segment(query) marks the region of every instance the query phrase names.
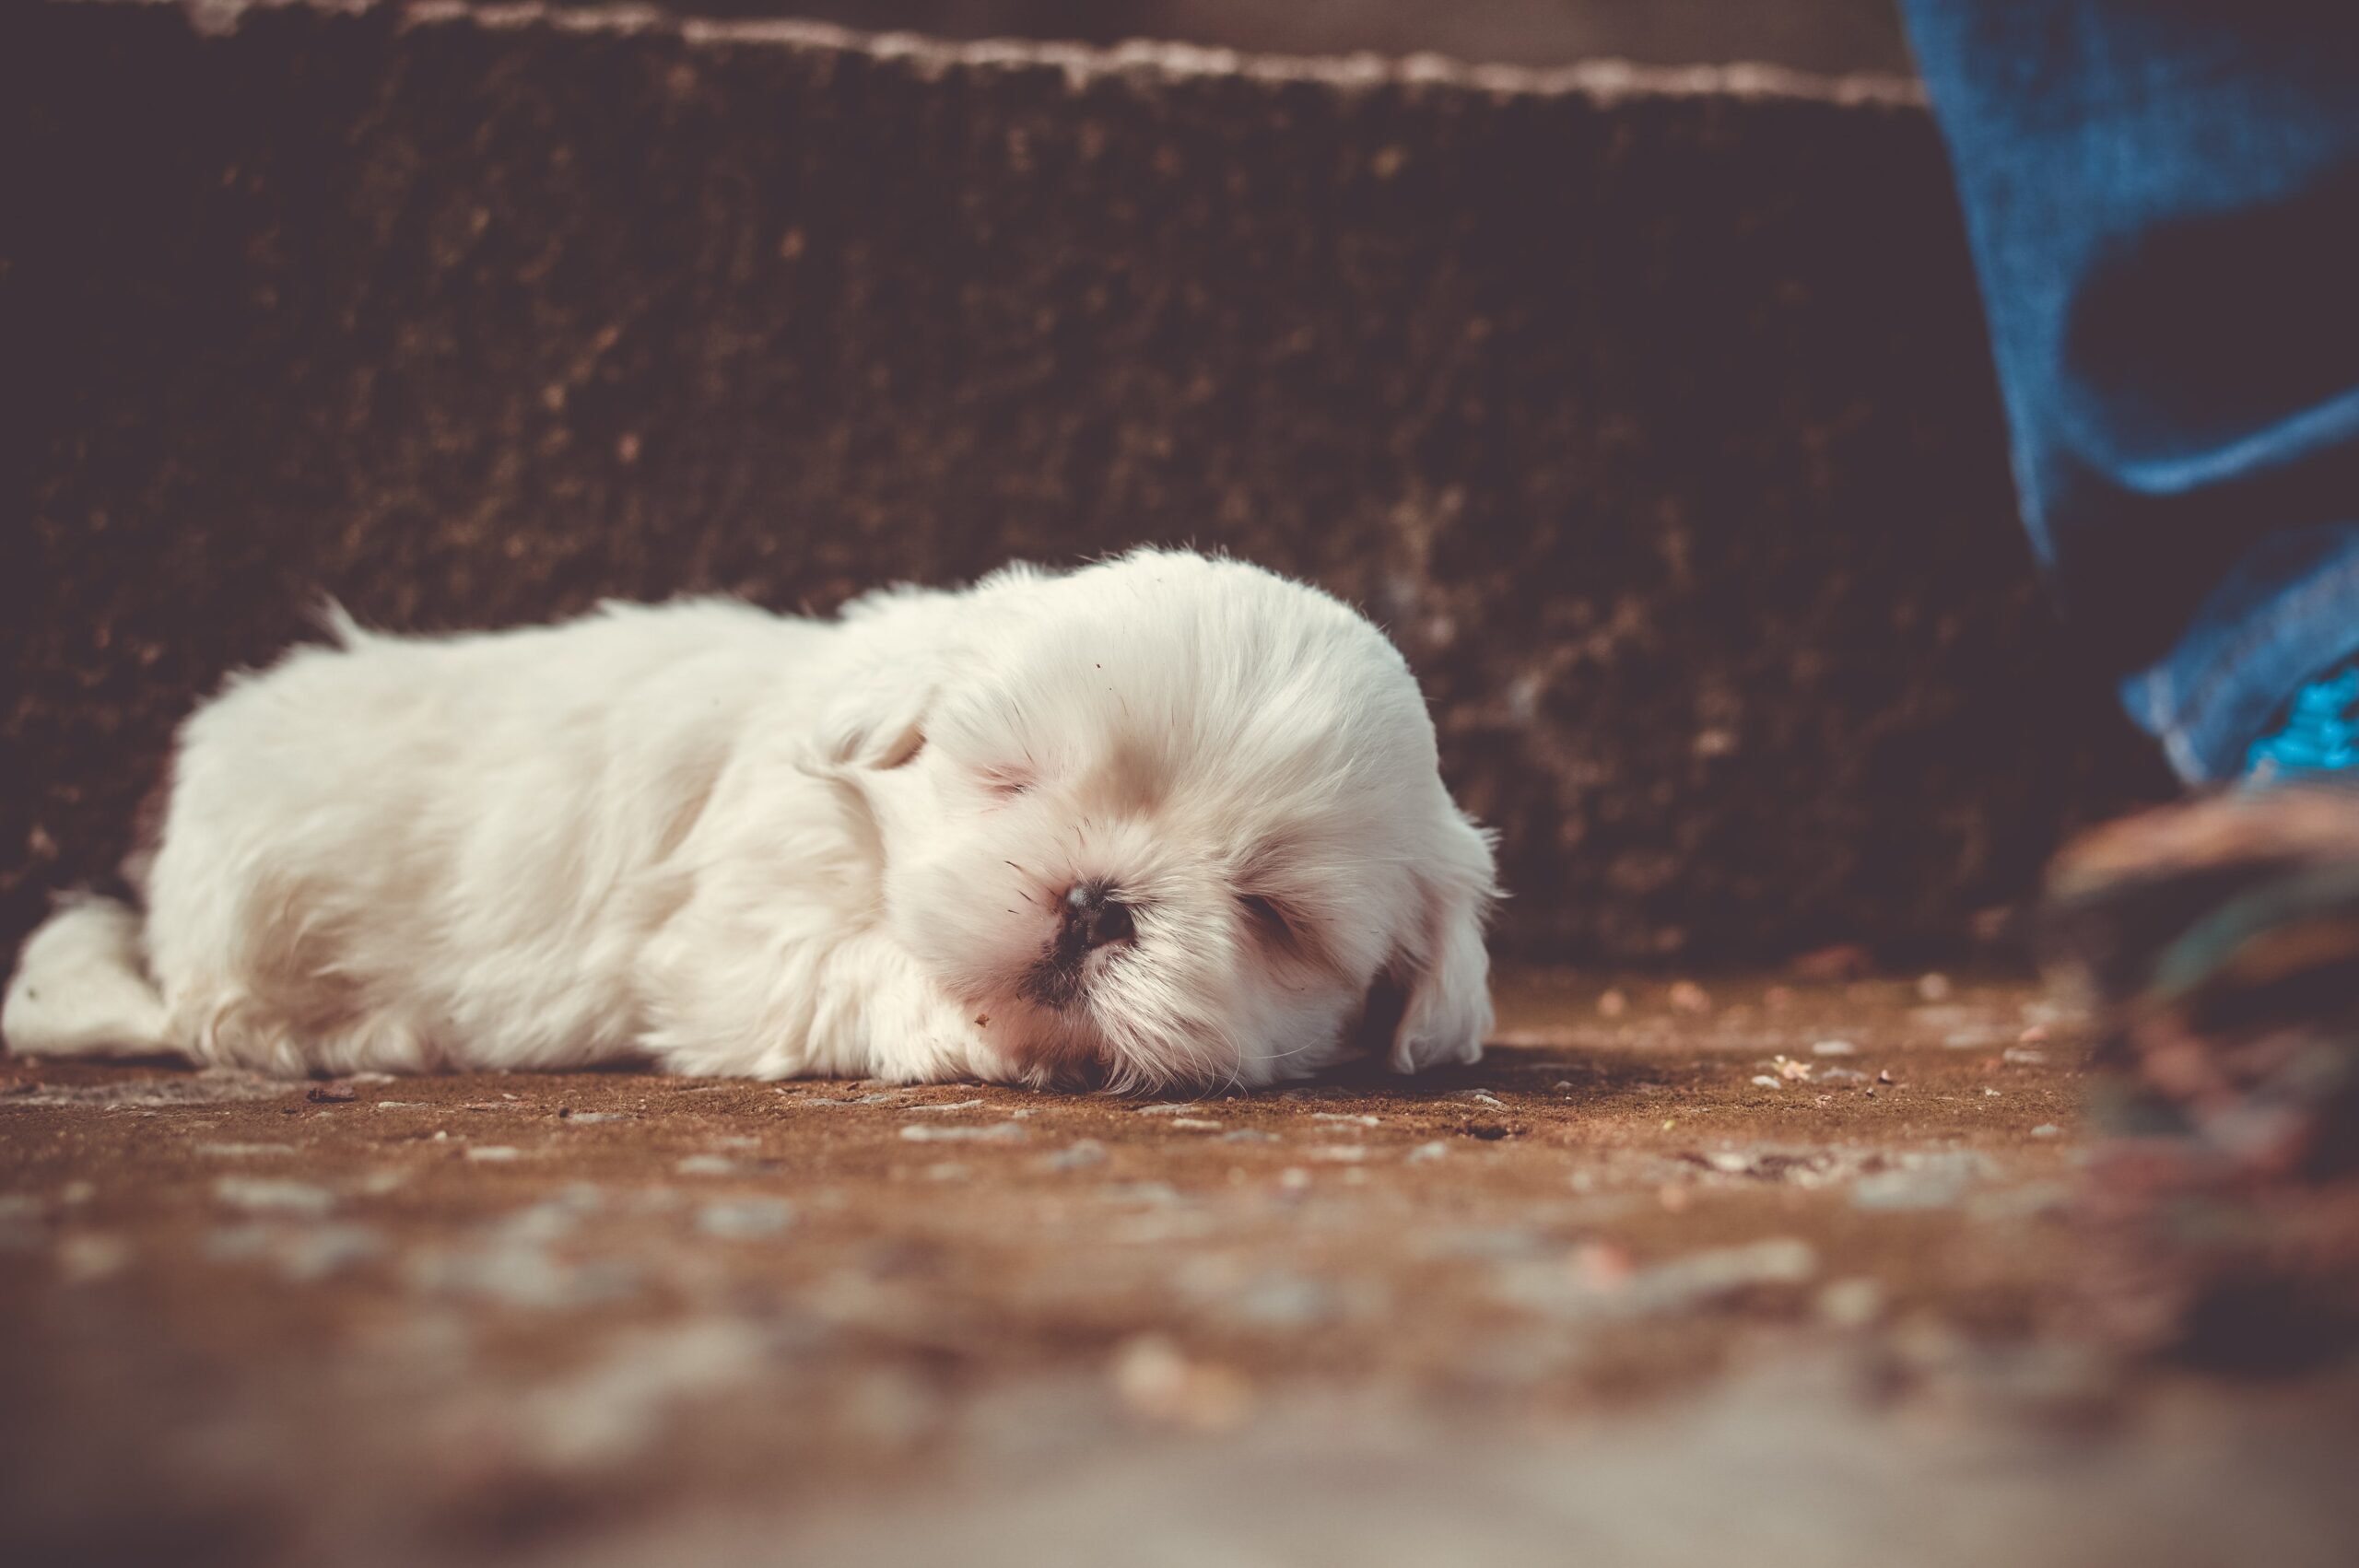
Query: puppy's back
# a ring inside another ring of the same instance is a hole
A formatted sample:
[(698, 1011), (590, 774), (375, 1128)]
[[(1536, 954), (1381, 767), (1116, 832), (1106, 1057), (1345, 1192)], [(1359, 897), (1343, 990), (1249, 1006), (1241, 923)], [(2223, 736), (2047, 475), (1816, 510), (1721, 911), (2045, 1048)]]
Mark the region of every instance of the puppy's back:
[(559, 626), (425, 639), (346, 631), (338, 646), (299, 648), (269, 670), (236, 680), (183, 727), (161, 842), (148, 879), (148, 949), (174, 1027), (195, 1055), (287, 1071), (362, 1065), (422, 1070), (444, 1064), (461, 1040), (473, 1065), (574, 1065), (621, 1050), (630, 1029), (628, 963), (638, 945), (630, 891), (683, 837), (759, 708), (794, 703), (827, 632), (721, 600), (656, 607), (615, 607)]

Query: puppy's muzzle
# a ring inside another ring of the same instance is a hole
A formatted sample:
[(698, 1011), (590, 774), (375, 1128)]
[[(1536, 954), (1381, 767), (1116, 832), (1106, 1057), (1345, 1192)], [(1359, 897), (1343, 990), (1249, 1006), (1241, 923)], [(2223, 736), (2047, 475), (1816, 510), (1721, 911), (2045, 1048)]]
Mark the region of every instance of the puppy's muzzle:
[(1058, 940), (1058, 947), (1082, 953), (1114, 942), (1133, 940), (1136, 934), (1130, 906), (1111, 891), (1104, 881), (1076, 883), (1066, 894), (1062, 903), (1062, 928)]
[(1060, 1010), (1071, 1005), (1081, 994), (1088, 956), (1098, 950), (1133, 942), (1137, 934), (1132, 908), (1103, 879), (1080, 882), (1069, 888), (1059, 905), (1060, 929), (1027, 978), (1021, 991), (1028, 1000)]

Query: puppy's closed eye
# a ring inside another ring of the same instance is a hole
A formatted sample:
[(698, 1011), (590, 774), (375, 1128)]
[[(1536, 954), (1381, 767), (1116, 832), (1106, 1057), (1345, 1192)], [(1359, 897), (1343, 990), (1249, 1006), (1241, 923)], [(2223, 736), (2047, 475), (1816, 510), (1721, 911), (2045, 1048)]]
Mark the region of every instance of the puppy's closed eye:
[(1026, 770), (1011, 767), (984, 767), (978, 772), (979, 781), (986, 792), (1001, 800), (1014, 799), (1029, 791), (1034, 784), (1033, 777)]
[(1257, 894), (1239, 894), (1238, 901), (1246, 913), (1252, 928), (1262, 940), (1285, 951), (1300, 952), (1306, 942), (1306, 932), (1298, 916), (1270, 895)]

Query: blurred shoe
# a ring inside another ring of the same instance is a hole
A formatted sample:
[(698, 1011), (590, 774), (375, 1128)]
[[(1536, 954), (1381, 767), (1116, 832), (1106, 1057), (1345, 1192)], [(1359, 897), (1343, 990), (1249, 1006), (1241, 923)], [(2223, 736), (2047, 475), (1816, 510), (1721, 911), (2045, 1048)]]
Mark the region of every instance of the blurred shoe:
[[(2100, 1084), (2091, 1110), (2099, 1132), (2082, 1211), (2118, 1248), (2118, 1305), (2138, 1337), (2212, 1362), (2296, 1365), (2359, 1343), (2359, 790), (2333, 786), (2332, 769), (2294, 764), (2338, 755), (2353, 743), (2333, 733), (2352, 707), (2319, 682), (2268, 754), (2275, 783), (2146, 813), (2098, 830), (2070, 849), (2052, 872), (2042, 923), (2044, 957), (2087, 995), (2095, 1010)], [(2359, 671), (2337, 677), (2359, 698)]]
[(2290, 705), (2283, 725), (2250, 746), (2246, 758), (2247, 787), (2264, 787), (2294, 780), (2323, 780), (2341, 774), (2345, 781), (2359, 782), (2359, 662), (2353, 662), (2304, 686)]

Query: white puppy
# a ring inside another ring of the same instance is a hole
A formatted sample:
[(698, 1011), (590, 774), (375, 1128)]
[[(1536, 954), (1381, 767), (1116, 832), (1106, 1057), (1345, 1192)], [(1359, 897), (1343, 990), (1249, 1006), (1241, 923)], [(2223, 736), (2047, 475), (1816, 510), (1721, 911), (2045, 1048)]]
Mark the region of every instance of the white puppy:
[(26, 1054), (170, 1053), (282, 1072), (570, 1068), (626, 1057), (690, 1074), (984, 1080), (1161, 1090), (1267, 1084), (1377, 1049), (1399, 1071), (1475, 1059), (1491, 1019), (1481, 925), (1494, 893), (1491, 848), (1439, 782), (1433, 726), (1403, 659), (1370, 623), (1327, 595), (1241, 563), (1144, 550), (1062, 576), (1014, 566), (961, 592), (894, 590), (856, 602), (834, 623), (775, 616), (730, 601), (616, 607), (561, 626), (436, 638), (381, 637), (336, 617), (337, 647), (304, 647), (201, 707), (182, 731), (159, 843), (125, 867), (147, 911), (96, 898), (69, 902), (28, 942), (0, 1018), (9, 1047)]

